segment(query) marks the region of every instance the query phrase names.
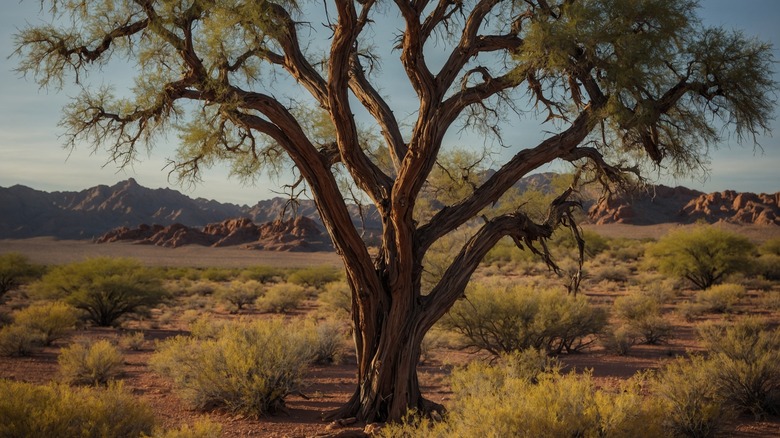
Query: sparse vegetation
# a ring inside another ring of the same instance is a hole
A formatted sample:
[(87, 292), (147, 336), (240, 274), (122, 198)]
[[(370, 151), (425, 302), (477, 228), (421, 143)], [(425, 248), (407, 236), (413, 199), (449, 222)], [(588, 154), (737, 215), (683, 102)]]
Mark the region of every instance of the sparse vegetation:
[(0, 437), (69, 437), (98, 438), (102, 437), (135, 438), (151, 434), (155, 423), (153, 411), (145, 404), (134, 397), (120, 384), (112, 384), (105, 388), (73, 388), (66, 385), (53, 383), (42, 385), (0, 379)]
[(60, 372), (65, 382), (73, 384), (100, 385), (105, 385), (119, 377), (122, 373), (124, 360), (118, 349), (107, 340), (99, 340), (94, 342), (77, 342), (61, 350), (58, 360), (60, 367)]
[(343, 278), (343, 274), (339, 269), (329, 266), (319, 266), (317, 267), (312, 267), (296, 269), (289, 273), (287, 277), (287, 281), (295, 285), (306, 286), (320, 289), (328, 283), (337, 281)]
[(173, 381), (182, 398), (196, 409), (224, 408), (230, 411), (252, 416), (262, 416), (282, 409), (287, 395), (300, 388), (303, 372), (314, 357), (311, 338), (307, 333), (279, 320), (257, 320), (225, 324), (213, 338), (202, 338), (178, 336), (162, 343), (152, 359), (152, 366), (160, 373)]

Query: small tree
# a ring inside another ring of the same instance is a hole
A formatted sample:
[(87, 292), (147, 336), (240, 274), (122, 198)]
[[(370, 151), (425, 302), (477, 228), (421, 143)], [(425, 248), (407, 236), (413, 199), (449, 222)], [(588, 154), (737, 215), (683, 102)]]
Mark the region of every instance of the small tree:
[(729, 274), (750, 270), (752, 260), (751, 255), (756, 247), (746, 238), (713, 226), (698, 226), (692, 229), (684, 228), (669, 233), (648, 249), (647, 254), (651, 262), (657, 265), (662, 272), (688, 280), (700, 289), (704, 290), (715, 284), (722, 282)]
[(18, 287), (25, 282), (38, 277), (43, 273), (44, 267), (31, 263), (26, 256), (16, 253), (7, 253), (0, 256), (0, 301), (6, 293)]
[(232, 313), (240, 312), (244, 307), (252, 305), (262, 293), (263, 289), (262, 284), (255, 280), (247, 281), (233, 281), (229, 286), (221, 286), (217, 291), (215, 295), (217, 298), (230, 304)]
[(116, 324), (119, 319), (127, 315), (139, 313), (160, 302), (165, 295), (160, 280), (145, 269), (136, 261), (129, 259), (95, 258), (81, 262), (62, 266), (53, 269), (42, 278), (35, 288), (35, 292), (46, 297), (61, 298), (78, 308), (86, 312), (88, 320), (99, 326), (110, 326)]

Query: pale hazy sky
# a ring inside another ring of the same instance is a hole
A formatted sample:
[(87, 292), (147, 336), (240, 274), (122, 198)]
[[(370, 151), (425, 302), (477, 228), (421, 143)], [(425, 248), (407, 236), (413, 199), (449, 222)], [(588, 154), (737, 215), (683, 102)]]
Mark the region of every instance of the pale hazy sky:
[[(176, 186), (168, 182), (164, 159), (173, 155), (177, 138), (175, 132), (142, 162), (129, 169), (119, 170), (111, 163), (106, 164), (106, 153), (90, 154), (89, 148), (79, 148), (72, 153), (62, 148), (62, 129), (58, 126), (61, 108), (77, 90), (67, 87), (61, 91), (39, 89), (31, 78), (21, 78), (13, 70), (19, 59), (11, 57), (13, 34), (27, 23), (39, 24), (39, 0), (7, 0), (0, 16), (0, 140), (0, 186), (5, 187), (20, 184), (43, 190), (80, 190), (100, 184), (112, 184), (133, 176), (141, 185), (153, 188), (171, 187), (191, 196), (250, 205), (273, 196), (279, 183), (268, 181), (246, 187), (236, 180), (229, 179), (225, 169), (217, 167), (206, 173), (204, 182), (194, 188)], [(706, 181), (691, 180), (659, 181), (669, 185), (682, 185), (708, 192), (729, 189), (758, 192), (780, 192), (780, 119), (771, 123), (775, 135), (758, 138), (764, 152), (726, 142), (711, 155), (711, 173)], [(775, 60), (780, 60), (780, 0), (701, 0), (701, 15), (707, 24), (742, 30), (749, 36), (773, 43)], [(520, 134), (510, 136), (522, 143), (524, 129), (529, 129), (526, 139), (539, 138), (539, 125), (525, 123), (515, 128)], [(106, 72), (106, 82), (126, 82), (130, 80), (129, 72), (115, 71)], [(398, 59), (385, 59), (385, 74), (391, 76), (390, 65), (396, 63)], [(780, 74), (775, 73), (776, 80), (780, 81)], [(780, 64), (776, 64), (775, 71), (780, 70)]]

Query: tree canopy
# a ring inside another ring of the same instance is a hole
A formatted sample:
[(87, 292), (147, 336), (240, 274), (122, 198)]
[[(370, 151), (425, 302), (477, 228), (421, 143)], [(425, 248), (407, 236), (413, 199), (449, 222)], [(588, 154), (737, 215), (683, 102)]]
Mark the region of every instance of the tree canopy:
[[(485, 215), (521, 177), (558, 158), (603, 181), (619, 181), (625, 172), (640, 173), (649, 164), (684, 173), (706, 166), (708, 149), (726, 132), (750, 143), (767, 128), (774, 104), (771, 47), (737, 32), (704, 27), (697, 18), (695, 0), (493, 0), (329, 1), (322, 2), (217, 0), (110, 0), (85, 2), (41, 1), (52, 14), (53, 24), (23, 28), (16, 36), (20, 72), (33, 75), (42, 86), (58, 86), (73, 79), (84, 88), (63, 111), (68, 146), (106, 147), (112, 160), (128, 165), (159, 137), (175, 129), (181, 142), (172, 169), (181, 179), (197, 179), (202, 168), (227, 161), (235, 174), (249, 178), (291, 164), (300, 179), (287, 187), (293, 194), (306, 187), (346, 267), (352, 297), (358, 365), (358, 389), (341, 414), (368, 420), (399, 419), (408, 408), (431, 409), (420, 393), (416, 370), (423, 335), (459, 298), (483, 256), (504, 236), (543, 256), (554, 267), (544, 242), (560, 224), (572, 226), (573, 185), (553, 199), (544, 218), (534, 220), (518, 205)], [(476, 159), (455, 158), (445, 174), (461, 185), (438, 203), (418, 202), (430, 190), (429, 179), (439, 171), (447, 137), (462, 128), (475, 129), (515, 154), (489, 172), (477, 172), (486, 160), (477, 145)], [(485, 219), (470, 230), (464, 244), (450, 248), (452, 258), (432, 287), (421, 290), (425, 259), (433, 245), (476, 217)], [(377, 253), (370, 253), (350, 217), (345, 198), (353, 196), (374, 205), (382, 219), (382, 242)], [(117, 59), (137, 71), (135, 85), (125, 93), (83, 79)], [(538, 116), (543, 134), (537, 144), (505, 144), (506, 123)], [(407, 87), (382, 91), (380, 69), (396, 66)], [(356, 115), (372, 121), (359, 124)]]

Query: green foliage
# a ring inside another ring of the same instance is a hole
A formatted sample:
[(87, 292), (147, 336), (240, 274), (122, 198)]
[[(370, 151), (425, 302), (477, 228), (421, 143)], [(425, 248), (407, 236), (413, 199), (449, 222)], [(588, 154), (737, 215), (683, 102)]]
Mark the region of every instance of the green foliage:
[(247, 281), (233, 281), (227, 286), (218, 287), (215, 297), (227, 303), (231, 306), (231, 312), (236, 313), (240, 311), (246, 306), (253, 304), (261, 295), (263, 290), (262, 284), (255, 280)]
[(278, 319), (225, 323), (213, 337), (203, 338), (179, 336), (162, 342), (150, 363), (155, 370), (171, 380), (183, 399), (193, 407), (199, 409), (225, 408), (229, 411), (254, 416), (260, 416), (278, 411), (284, 406), (284, 397), (300, 388), (303, 373), (313, 358), (310, 334)]
[(700, 357), (693, 357), (689, 359), (678, 359), (668, 364), (660, 370), (653, 384), (653, 391), (663, 403), (663, 413), (661, 418), (670, 436), (702, 438), (714, 437), (732, 416), (730, 411), (718, 393), (716, 385), (710, 374), (711, 364)]
[(145, 334), (141, 331), (136, 331), (124, 334), (120, 337), (118, 341), (118, 345), (123, 348), (129, 350), (138, 351), (142, 350), (145, 344)]
[(642, 395), (642, 381), (632, 380), (614, 392), (596, 388), (590, 374), (561, 374), (556, 367), (545, 366), (542, 357), (531, 351), (532, 358), (516, 354), (503, 356), (498, 364), (491, 366), (476, 361), (452, 373), (452, 401), (444, 421), (436, 424), (426, 421), (408, 421), (404, 424), (386, 426), (380, 433), (386, 437), (521, 437), (626, 437), (630, 436), (657, 437), (665, 436), (661, 423), (663, 414), (655, 400)]
[(0, 255), (0, 300), (8, 292), (17, 288), (21, 285), (40, 277), (44, 271), (44, 267), (31, 263), (26, 256), (16, 253), (7, 253)]
[(205, 419), (199, 419), (191, 426), (186, 424), (177, 429), (159, 430), (155, 430), (151, 437), (152, 438), (218, 438), (222, 436), (222, 426), (218, 423)]
[(658, 344), (666, 341), (672, 335), (672, 325), (662, 316), (661, 309), (665, 295), (656, 293), (636, 290), (629, 294), (617, 298), (614, 303), (615, 314), (623, 320), (627, 330), (642, 337), (643, 342), (650, 344)]
[(297, 269), (288, 274), (287, 278), (287, 282), (297, 285), (312, 287), (320, 289), (328, 283), (337, 281), (343, 278), (343, 272), (335, 267), (322, 265), (324, 266), (309, 267)]
[(542, 349), (550, 353), (572, 352), (584, 348), (594, 340), (594, 336), (606, 326), (606, 312), (602, 309), (589, 304), (586, 297), (570, 295), (558, 290), (535, 290), (529, 287), (497, 283), (478, 283), (467, 290), (465, 298), (457, 302), (442, 320), (442, 326), (463, 335), (466, 345), (487, 351), (495, 355), (529, 348)]
[(237, 273), (235, 269), (222, 268), (210, 267), (200, 273), (200, 279), (207, 280), (213, 282), (225, 282), (233, 280), (236, 277)]
[(601, 341), (606, 350), (622, 356), (627, 355), (632, 347), (636, 344), (641, 335), (637, 333), (636, 328), (626, 325), (618, 325), (606, 330), (601, 339)]
[(726, 276), (733, 273), (750, 271), (752, 259), (751, 255), (754, 250), (754, 245), (746, 238), (713, 226), (699, 226), (694, 228), (683, 228), (669, 233), (648, 249), (647, 254), (651, 262), (658, 266), (662, 272), (688, 280), (700, 289), (706, 289), (724, 280)]
[(153, 276), (148, 269), (143, 268), (138, 262), (131, 259), (95, 258), (54, 268), (44, 276), (36, 286), (36, 293), (48, 297), (61, 298), (78, 308), (85, 311), (89, 320), (99, 326), (110, 326), (119, 323), (121, 318), (130, 315), (141, 313), (160, 302), (165, 296), (159, 278)]
[(759, 246), (758, 250), (760, 254), (765, 255), (769, 255), (780, 256), (780, 236), (775, 238), (769, 239), (764, 242)]
[(72, 388), (66, 385), (53, 383), (42, 385), (4, 380), (0, 380), (0, 437), (29, 437), (120, 438), (137, 438), (151, 433), (154, 425), (154, 416), (152, 410), (145, 404), (137, 400), (120, 384), (112, 384), (105, 388)]
[(283, 277), (284, 275), (284, 270), (268, 266), (252, 266), (254, 267), (243, 269), (238, 276), (243, 280), (254, 280), (263, 283), (271, 282)]
[(302, 286), (289, 283), (279, 283), (268, 288), (263, 295), (258, 298), (255, 303), (258, 310), (265, 312), (282, 313), (286, 313), (299, 307), (307, 297), (306, 289)]
[(106, 339), (92, 343), (86, 342), (77, 342), (61, 350), (58, 360), (60, 367), (60, 371), (65, 381), (73, 384), (104, 385), (116, 379), (122, 373), (124, 360), (118, 349)]
[(40, 338), (44, 345), (49, 345), (56, 340), (63, 338), (67, 332), (75, 327), (78, 321), (78, 311), (73, 307), (62, 302), (40, 302), (32, 305), (18, 312), (14, 316), (15, 320), (14, 324), (24, 327), (32, 332), (40, 334)]
[(318, 294), (317, 299), (324, 309), (337, 314), (348, 315), (350, 314), (352, 305), (352, 294), (348, 284), (344, 281), (335, 281), (327, 284), (322, 292)]
[(780, 255), (765, 253), (756, 259), (756, 273), (762, 276), (767, 280), (774, 281), (780, 281)]
[(720, 313), (731, 312), (733, 308), (746, 294), (746, 290), (744, 286), (737, 284), (725, 283), (723, 284), (715, 285), (706, 290), (699, 292), (696, 298), (698, 303), (702, 304), (707, 311)]
[(28, 356), (34, 351), (35, 347), (42, 343), (41, 334), (30, 330), (26, 327), (14, 324), (0, 328), (0, 356)]
[(710, 324), (701, 325), (699, 332), (710, 352), (709, 360), (712, 364), (711, 377), (720, 395), (740, 409), (750, 411), (755, 415), (774, 414), (780, 412), (780, 330), (756, 318), (745, 318), (729, 326)]

